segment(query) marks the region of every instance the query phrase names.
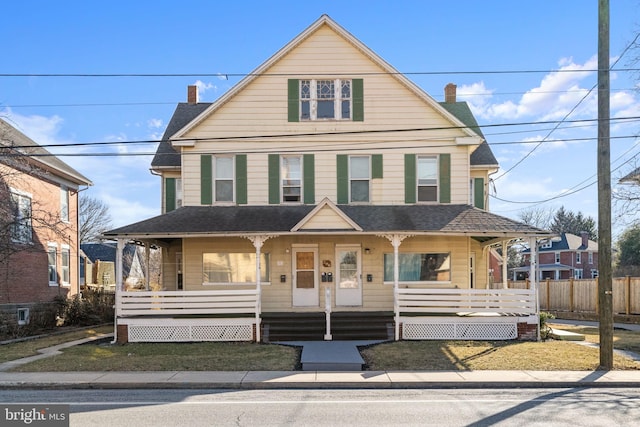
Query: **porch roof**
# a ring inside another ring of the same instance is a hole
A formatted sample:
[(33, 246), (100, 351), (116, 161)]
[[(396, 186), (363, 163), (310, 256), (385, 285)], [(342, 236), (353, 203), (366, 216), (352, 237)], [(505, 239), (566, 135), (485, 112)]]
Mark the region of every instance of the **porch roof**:
[(316, 206), (312, 205), (210, 206), (188, 206), (139, 222), (111, 230), (102, 234), (106, 238), (159, 239), (177, 237), (195, 237), (215, 235), (280, 234), (316, 234), (320, 233), (351, 234), (383, 234), (390, 233), (468, 235), (480, 241), (486, 241), (502, 237), (549, 236), (549, 232), (467, 205), (333, 205), (359, 226), (361, 230), (339, 229), (315, 229), (293, 230)]

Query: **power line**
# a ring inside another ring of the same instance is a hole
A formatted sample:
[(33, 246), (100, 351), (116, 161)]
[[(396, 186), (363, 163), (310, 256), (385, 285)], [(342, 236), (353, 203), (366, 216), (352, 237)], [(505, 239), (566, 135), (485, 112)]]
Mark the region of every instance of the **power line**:
[[(535, 146), (526, 154), (518, 161), (514, 164), (508, 169), (500, 175), (495, 178), (496, 181), (504, 176), (514, 169), (534, 153), (541, 144), (545, 140), (558, 128), (563, 121), (567, 119), (592, 92), (598, 87), (598, 82), (591, 87), (591, 88), (551, 131), (541, 140), (539, 144)], [(615, 66), (631, 47), (633, 46), (640, 36), (640, 32), (632, 42), (627, 45), (623, 51), (618, 57), (614, 63), (606, 71), (613, 71)]]
[[(472, 129), (468, 126), (442, 126), (444, 127), (389, 129), (324, 132), (259, 135), (241, 135), (222, 137), (189, 138), (188, 141), (201, 142), (215, 142), (219, 141), (265, 139), (312, 137), (379, 134), (436, 131), (462, 129)], [(80, 143), (59, 143), (38, 145), (43, 148), (62, 147), (71, 147), (113, 145), (154, 144), (159, 143), (163, 140), (152, 139), (148, 140), (111, 141)], [(581, 123), (590, 123), (597, 122), (597, 119), (584, 119), (553, 121), (543, 121), (508, 123), (489, 124), (478, 126), (483, 129), (517, 126)], [(501, 142), (487, 143), (491, 145), (518, 144), (540, 144), (545, 141), (514, 141), (512, 142)], [(630, 116), (626, 117), (612, 117), (610, 121), (634, 122), (640, 120), (640, 116)], [(550, 140), (547, 142), (553, 142), (589, 140), (594, 138), (574, 138), (572, 139), (562, 139)], [(6, 145), (6, 147), (18, 149), (34, 147), (30, 145)], [(629, 138), (634, 136), (622, 136), (617, 138)], [(371, 143), (378, 143), (381, 141), (373, 141), (367, 140)], [(422, 138), (418, 140), (429, 140)], [(443, 139), (439, 137), (435, 139)]]
[[(40, 77), (63, 78), (130, 78), (173, 77), (214, 77), (227, 79), (230, 77), (273, 77), (314, 76), (335, 76), (335, 73), (0, 73), (0, 78), (5, 77)], [(537, 70), (534, 69), (530, 70), (478, 70), (456, 71), (427, 71), (405, 72), (375, 72), (353, 73), (339, 73), (344, 76), (365, 76), (388, 75), (455, 75), (478, 74), (482, 75), (491, 74), (513, 74), (566, 73), (593, 73), (598, 72), (598, 69), (543, 69)], [(638, 68), (623, 68), (617, 69), (611, 68), (610, 71), (619, 72), (635, 72), (640, 71)]]

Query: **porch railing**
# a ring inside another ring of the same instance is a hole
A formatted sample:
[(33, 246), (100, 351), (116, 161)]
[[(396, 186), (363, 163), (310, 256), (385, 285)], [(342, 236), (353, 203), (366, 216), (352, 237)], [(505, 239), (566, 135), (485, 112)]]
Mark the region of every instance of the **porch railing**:
[(236, 317), (240, 315), (248, 315), (255, 317), (256, 333), (256, 340), (260, 341), (260, 316), (261, 312), (260, 295), (257, 289), (243, 290), (236, 290), (180, 291), (125, 291), (116, 293), (116, 318), (159, 316), (173, 317), (182, 315), (189, 316), (203, 315), (225, 317)]
[(496, 313), (502, 315), (516, 314), (521, 315), (531, 315), (536, 314), (536, 308), (535, 291), (527, 289), (432, 289), (398, 288), (397, 293), (397, 304), (396, 310), (397, 314), (404, 313), (423, 313), (427, 314), (438, 313)]
[(404, 339), (512, 339), (518, 336), (517, 321), (508, 320), (529, 317), (528, 324), (537, 313), (536, 291), (527, 289), (431, 289), (399, 288), (396, 292), (395, 315), (395, 339), (398, 340), (402, 334)]

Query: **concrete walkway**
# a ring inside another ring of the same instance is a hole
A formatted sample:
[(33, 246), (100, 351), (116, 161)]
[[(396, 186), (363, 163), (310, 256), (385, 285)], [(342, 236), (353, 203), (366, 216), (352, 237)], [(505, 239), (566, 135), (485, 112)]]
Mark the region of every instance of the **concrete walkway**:
[(279, 342), (278, 344), (297, 346), (302, 347), (301, 362), (303, 371), (361, 371), (365, 362), (362, 358), (358, 349), (359, 346), (365, 346), (379, 343), (384, 341), (364, 341), (307, 341)]

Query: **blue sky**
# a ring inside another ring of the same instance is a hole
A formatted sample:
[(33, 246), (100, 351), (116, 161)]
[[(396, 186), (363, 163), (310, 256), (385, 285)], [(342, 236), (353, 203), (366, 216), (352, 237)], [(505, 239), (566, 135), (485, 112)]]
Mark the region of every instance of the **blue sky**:
[[(553, 70), (594, 70), (597, 66), (598, 0), (474, 1), (327, 1), (323, 2), (263, 1), (218, 2), (185, 0), (178, 2), (159, 1), (57, 2), (27, 0), (3, 5), (2, 28), (4, 39), (0, 74), (248, 74), (325, 12), (398, 70), (405, 73), (436, 100), (443, 101), (443, 88), (449, 81), (458, 85), (458, 100), (468, 100), (481, 126), (561, 120), (573, 109), (566, 124), (551, 132), (555, 124), (486, 127), (484, 131), (502, 168), (495, 176), (495, 196), (490, 202), (492, 212), (516, 218), (522, 209), (561, 207), (597, 218), (597, 188), (595, 184), (597, 132), (594, 122), (575, 122), (597, 118), (596, 93), (586, 96), (598, 78), (595, 72), (558, 73)], [(37, 142), (45, 144), (159, 140), (177, 103), (185, 101), (187, 85), (199, 84), (201, 101), (212, 102), (241, 79), (232, 75), (228, 80), (209, 76), (163, 77), (1, 77), (0, 82), (0, 115)], [(48, 149), (54, 153), (121, 153), (118, 157), (92, 156), (60, 157), (95, 182), (87, 192), (109, 204), (116, 227), (156, 215), (160, 212), (160, 180), (149, 172), (151, 157), (130, 154), (153, 153), (156, 144), (123, 145)], [(610, 51), (613, 63), (640, 32), (640, 0), (610, 0)], [(637, 120), (611, 123), (611, 155), (614, 180), (635, 165), (635, 156), (640, 156)], [(611, 74), (611, 113), (613, 117), (639, 117), (638, 72), (620, 71)], [(631, 60), (640, 56), (637, 49), (621, 58), (616, 68), (639, 68)], [(541, 141), (549, 133), (548, 140), (527, 156), (535, 145), (521, 143)], [(572, 189), (586, 186), (584, 190), (546, 202)], [(503, 71), (536, 71), (512, 73)]]

